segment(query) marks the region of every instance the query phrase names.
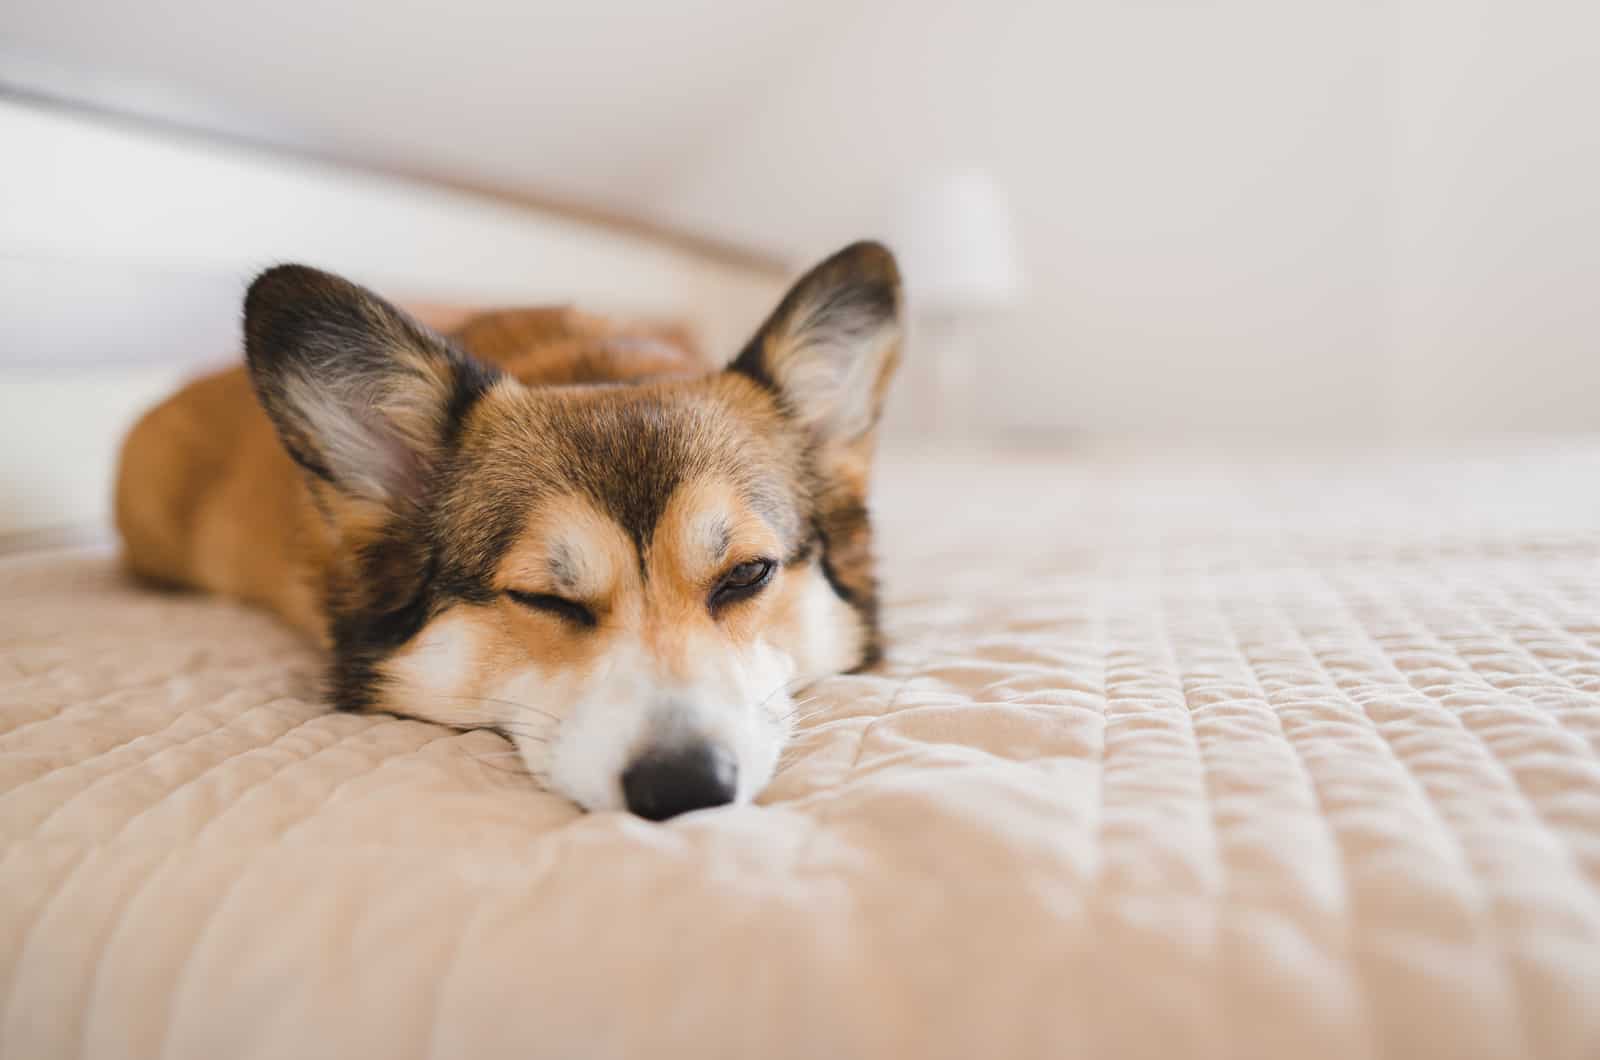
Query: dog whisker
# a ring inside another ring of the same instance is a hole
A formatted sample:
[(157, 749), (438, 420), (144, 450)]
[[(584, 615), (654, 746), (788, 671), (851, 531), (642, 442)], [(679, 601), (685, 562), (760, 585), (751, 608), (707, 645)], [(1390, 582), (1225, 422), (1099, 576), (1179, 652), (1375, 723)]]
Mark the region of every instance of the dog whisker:
[(442, 698), (507, 706), (523, 711), (545, 717), (558, 722), (562, 719), (557, 715), (525, 703), (517, 701), (493, 697), (458, 695), (443, 696)]
[(825, 721), (823, 713), (819, 713), (792, 720), (789, 724), (794, 731), (795, 735), (799, 735), (806, 731), (808, 726), (820, 721)]
[(515, 719), (505, 719), (491, 728), (506, 733), (516, 732), (521, 733), (545, 734), (555, 731), (556, 723), (539, 719), (525, 720)]
[[(786, 714), (776, 719), (781, 722), (787, 722), (797, 720), (805, 708), (817, 701), (818, 697), (813, 696), (802, 699), (792, 704), (792, 709)], [(811, 711), (804, 716), (809, 717), (823, 711)]]
[(758, 701), (755, 709), (761, 709), (777, 695), (788, 690), (793, 686), (797, 688), (806, 682), (806, 678), (795, 678), (780, 683)]
[(494, 728), (503, 735), (520, 737), (541, 742), (548, 742), (550, 729), (538, 729), (507, 724), (503, 724)]

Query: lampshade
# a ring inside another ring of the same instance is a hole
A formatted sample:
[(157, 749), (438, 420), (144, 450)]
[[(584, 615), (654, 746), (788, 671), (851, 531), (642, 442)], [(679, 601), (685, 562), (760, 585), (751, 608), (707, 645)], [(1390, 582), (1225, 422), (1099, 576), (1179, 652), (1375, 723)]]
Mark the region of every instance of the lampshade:
[(1022, 276), (1008, 207), (1002, 191), (984, 170), (971, 169), (931, 174), (913, 183), (896, 207), (890, 230), (891, 240), (900, 262), (910, 303), (918, 311), (941, 313), (1001, 308), (1021, 294)]

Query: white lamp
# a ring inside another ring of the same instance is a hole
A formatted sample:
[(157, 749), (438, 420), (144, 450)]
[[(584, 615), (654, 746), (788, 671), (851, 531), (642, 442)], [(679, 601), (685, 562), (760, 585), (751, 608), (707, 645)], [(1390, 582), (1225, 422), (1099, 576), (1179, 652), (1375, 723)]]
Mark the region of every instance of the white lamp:
[(896, 208), (889, 232), (903, 271), (917, 357), (933, 369), (931, 400), (934, 406), (934, 427), (940, 434), (965, 437), (973, 430), (972, 401), (980, 350), (981, 324), (1017, 300), (1024, 285), (1006, 197), (985, 170), (965, 169), (928, 175), (914, 184)]

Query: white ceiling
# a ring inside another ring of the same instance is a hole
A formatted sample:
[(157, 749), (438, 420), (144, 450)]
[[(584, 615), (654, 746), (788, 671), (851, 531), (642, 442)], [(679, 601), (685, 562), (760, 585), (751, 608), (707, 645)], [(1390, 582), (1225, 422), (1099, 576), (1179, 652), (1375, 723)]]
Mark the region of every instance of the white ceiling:
[(0, 8), (0, 84), (312, 151), (339, 158), (564, 199), (646, 217), (654, 215), (654, 196), (705, 150), (719, 128), (743, 118), (815, 46), (849, 5), (842, 0), (673, 0), (595, 0), (559, 4), (493, 0), (460, 0), (450, 5), (406, 0), (277, 0), (273, 3), (159, 0), (138, 3), (28, 0)]

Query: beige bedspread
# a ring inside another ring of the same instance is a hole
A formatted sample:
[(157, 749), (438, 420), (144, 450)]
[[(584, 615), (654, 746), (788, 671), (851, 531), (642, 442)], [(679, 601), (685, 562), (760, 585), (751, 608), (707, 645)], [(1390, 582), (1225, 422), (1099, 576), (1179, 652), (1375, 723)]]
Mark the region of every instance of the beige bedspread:
[(1185, 456), (889, 460), (879, 479), (891, 652), (881, 671), (823, 682), (785, 766), (759, 806), (699, 813), (661, 827), (617, 814), (583, 816), (521, 775), (501, 738), (388, 718), (326, 714), (315, 697), (316, 658), (268, 618), (219, 601), (138, 591), (123, 582), (105, 550), (0, 561), (0, 1052), (6, 1057), (1003, 1057), (1600, 1057), (1600, 446), (1524, 445), (1471, 453), (1304, 457), (1265, 465)]

